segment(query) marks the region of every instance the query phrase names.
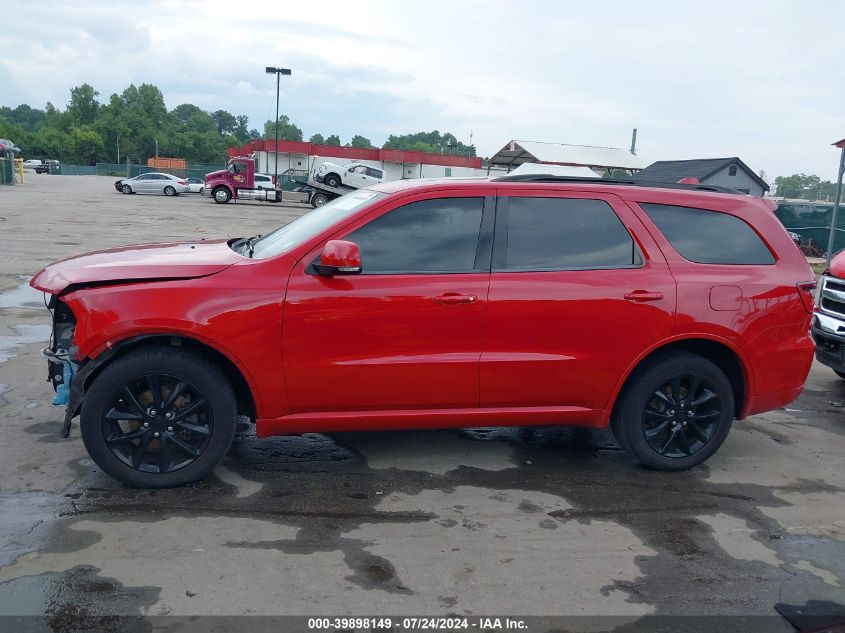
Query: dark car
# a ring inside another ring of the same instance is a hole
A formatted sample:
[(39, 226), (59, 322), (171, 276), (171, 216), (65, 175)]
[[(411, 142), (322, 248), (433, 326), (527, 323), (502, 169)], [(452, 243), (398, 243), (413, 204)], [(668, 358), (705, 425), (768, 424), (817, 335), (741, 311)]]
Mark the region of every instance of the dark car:
[(36, 165), (34, 169), (36, 174), (40, 174), (44, 173), (51, 174), (57, 174), (61, 173), (61, 166), (59, 160), (46, 160), (40, 165)]

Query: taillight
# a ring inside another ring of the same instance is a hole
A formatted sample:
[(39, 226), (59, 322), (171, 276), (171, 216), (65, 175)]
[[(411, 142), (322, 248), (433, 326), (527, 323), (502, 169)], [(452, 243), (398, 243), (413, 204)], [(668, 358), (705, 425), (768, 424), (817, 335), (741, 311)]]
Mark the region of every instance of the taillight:
[(812, 280), (812, 282), (797, 283), (797, 288), (803, 302), (804, 306), (808, 313), (813, 313), (814, 309), (816, 282)]
[(185, 185), (186, 183), (185, 181), (179, 180), (176, 182), (181, 185)]

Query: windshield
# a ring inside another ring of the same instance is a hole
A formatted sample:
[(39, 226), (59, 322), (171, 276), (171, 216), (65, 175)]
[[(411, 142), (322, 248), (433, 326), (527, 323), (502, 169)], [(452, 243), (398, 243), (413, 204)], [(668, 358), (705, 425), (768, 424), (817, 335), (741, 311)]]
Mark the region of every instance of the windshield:
[(271, 257), (287, 251), (319, 234), (334, 224), (351, 216), (359, 210), (384, 198), (387, 194), (377, 192), (369, 190), (358, 190), (342, 196), (304, 215), (258, 240), (254, 244), (253, 257), (258, 259)]

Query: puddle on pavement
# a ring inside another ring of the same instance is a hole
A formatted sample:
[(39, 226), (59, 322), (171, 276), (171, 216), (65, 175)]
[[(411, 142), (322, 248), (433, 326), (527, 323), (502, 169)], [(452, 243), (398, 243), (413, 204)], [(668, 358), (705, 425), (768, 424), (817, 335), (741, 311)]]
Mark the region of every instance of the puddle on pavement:
[(18, 308), (19, 309), (45, 309), (44, 297), (44, 293), (29, 286), (28, 281), (22, 278), (20, 285), (4, 291), (0, 291), (0, 309)]
[[(115, 530), (145, 529), (150, 523), (165, 531), (177, 552), (182, 534), (165, 526), (179, 516), (196, 528), (206, 517), (214, 519), (215, 536), (248, 520), (266, 525), (267, 536), (242, 531), (217, 543), (216, 547), (239, 552), (234, 560), (246, 560), (262, 551), (279, 561), (312, 554), (316, 570), (327, 555), (341, 556), (340, 577), (361, 590), (379, 592), (408, 605), (423, 605), (422, 598), (436, 601), (428, 562), (459, 579), (449, 587), (455, 613), (472, 607), (473, 600), (465, 595), (475, 573), (493, 579), (507, 567), (523, 578), (535, 566), (551, 587), (556, 577), (569, 587), (582, 586), (579, 574), (591, 575), (605, 598), (636, 613), (673, 614), (694, 595), (706, 594), (697, 611), (772, 614), (773, 591), (782, 590), (785, 599), (801, 591), (818, 596), (841, 597), (842, 568), (823, 561), (845, 559), (843, 543), (784, 533), (778, 521), (761, 510), (792, 505), (777, 494), (785, 490), (802, 495), (840, 490), (831, 484), (807, 479), (785, 486), (709, 482), (707, 466), (672, 474), (642, 469), (618, 449), (608, 432), (564, 427), (318, 434), (265, 439), (241, 437), (227, 455), (217, 476), (176, 490), (126, 489), (93, 468), (67, 491), (70, 504), (42, 546), (43, 560), (3, 568), (10, 584), (18, 574), (50, 578), (50, 552), (60, 542), (65, 570), (74, 564), (94, 564), (127, 585), (134, 579), (105, 566), (113, 551), (91, 539), (94, 529), (105, 538)], [(739, 560), (721, 545), (732, 534), (725, 527), (746, 530), (743, 537), (771, 552), (769, 560)], [(574, 565), (566, 547), (594, 533), (588, 540), (599, 539), (583, 555), (615, 545), (607, 565)], [(92, 613), (111, 613), (110, 600), (95, 596), (90, 602)], [(488, 568), (477, 561), (504, 547), (500, 563)], [(386, 445), (408, 460), (385, 459)], [(415, 542), (430, 548), (422, 557)], [(453, 567), (453, 560), (466, 561), (466, 568)], [(73, 527), (84, 521), (88, 535)], [(428, 466), (424, 455), (440, 455)], [(201, 610), (202, 595), (190, 603)], [(304, 557), (296, 568), (310, 569)], [(622, 566), (628, 571), (621, 576), (612, 571)], [(814, 556), (813, 543), (825, 556)], [(552, 549), (533, 551), (538, 544)]]
[(16, 334), (10, 335), (0, 335), (0, 363), (3, 363), (16, 356), (20, 348), (26, 345), (41, 342), (48, 342), (51, 334), (51, 327), (47, 324), (40, 324), (36, 325), (13, 325), (9, 327)]

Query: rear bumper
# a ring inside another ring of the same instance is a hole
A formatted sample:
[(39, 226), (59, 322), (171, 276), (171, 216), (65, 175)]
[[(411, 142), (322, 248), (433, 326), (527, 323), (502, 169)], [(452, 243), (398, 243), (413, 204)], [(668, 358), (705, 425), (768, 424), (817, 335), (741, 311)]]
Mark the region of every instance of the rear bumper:
[(801, 393), (813, 362), (815, 346), (805, 321), (797, 332), (793, 325), (783, 329), (776, 327), (765, 332), (759, 339), (760, 346), (754, 346), (753, 353), (749, 353), (749, 361), (755, 369), (752, 391), (748, 395), (744, 406), (738, 417), (742, 419), (748, 416), (784, 407), (796, 399)]
[(793, 402), (802, 393), (804, 386), (801, 386), (768, 393), (759, 394), (755, 394), (749, 399), (746, 407), (747, 411), (742, 418), (752, 415), (781, 408)]

